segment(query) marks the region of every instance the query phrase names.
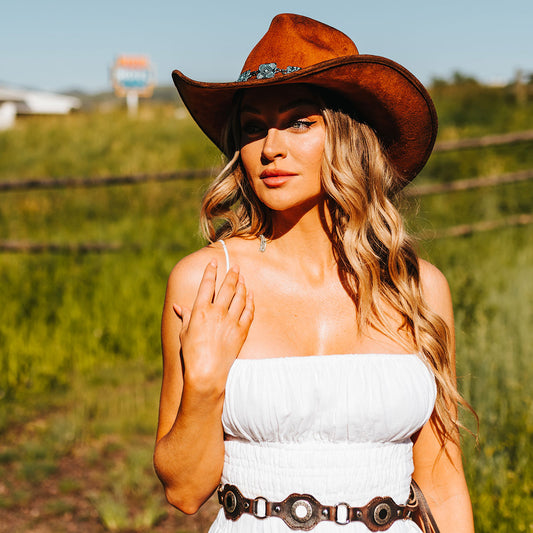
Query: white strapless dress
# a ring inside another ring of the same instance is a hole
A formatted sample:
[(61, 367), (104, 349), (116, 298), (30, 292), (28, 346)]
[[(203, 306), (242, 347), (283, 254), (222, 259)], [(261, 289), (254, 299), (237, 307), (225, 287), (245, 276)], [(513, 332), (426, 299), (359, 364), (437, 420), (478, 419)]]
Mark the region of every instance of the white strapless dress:
[[(434, 375), (416, 354), (342, 354), (334, 355), (275, 358), (254, 360), (236, 359), (228, 376), (222, 422), (226, 434), (225, 459), (222, 482), (236, 485), (244, 496), (251, 498), (262, 496), (272, 501), (281, 501), (294, 492), (312, 494), (321, 504), (332, 505), (343, 502), (351, 506), (363, 506), (376, 496), (390, 496), (400, 505), (407, 501), (413, 468), (411, 436), (427, 422), (434, 408), (436, 393)], [(209, 533), (285, 533), (292, 531), (280, 518), (272, 517), (261, 520), (245, 513), (236, 521), (227, 520), (221, 509)], [(358, 522), (342, 525), (331, 522), (321, 522), (313, 529), (313, 533), (336, 532), (369, 532), (365, 525)], [(411, 520), (398, 520), (389, 528), (390, 533), (421, 532)]]

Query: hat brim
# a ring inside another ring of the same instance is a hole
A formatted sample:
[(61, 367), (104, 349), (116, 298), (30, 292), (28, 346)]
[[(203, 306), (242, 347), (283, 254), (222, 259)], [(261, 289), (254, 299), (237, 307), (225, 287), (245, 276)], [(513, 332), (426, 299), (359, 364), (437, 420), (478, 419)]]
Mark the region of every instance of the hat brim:
[(230, 114), (235, 93), (240, 90), (273, 85), (304, 83), (331, 90), (340, 94), (353, 105), (359, 118), (374, 129), (387, 152), (389, 159), (399, 173), (404, 185), (413, 179), (422, 169), (430, 155), (435, 141), (438, 125), (437, 116), (432, 100), (423, 85), (406, 69), (393, 61), (379, 56), (365, 55), (353, 55), (327, 61), (294, 72), (265, 79), (223, 83), (209, 83), (192, 80), (176, 70), (172, 74), (173, 80), (186, 107), (205, 134), (222, 150), (221, 135)]

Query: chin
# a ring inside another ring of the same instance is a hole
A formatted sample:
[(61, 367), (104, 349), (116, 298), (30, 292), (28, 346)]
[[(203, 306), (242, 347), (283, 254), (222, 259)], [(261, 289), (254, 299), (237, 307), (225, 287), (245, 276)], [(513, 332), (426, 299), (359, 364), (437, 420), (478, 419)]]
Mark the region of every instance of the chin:
[(309, 211), (318, 206), (322, 201), (322, 196), (316, 197), (302, 199), (302, 198), (297, 199), (293, 198), (280, 199), (264, 198), (259, 198), (262, 203), (269, 209), (272, 211), (280, 212), (301, 211)]

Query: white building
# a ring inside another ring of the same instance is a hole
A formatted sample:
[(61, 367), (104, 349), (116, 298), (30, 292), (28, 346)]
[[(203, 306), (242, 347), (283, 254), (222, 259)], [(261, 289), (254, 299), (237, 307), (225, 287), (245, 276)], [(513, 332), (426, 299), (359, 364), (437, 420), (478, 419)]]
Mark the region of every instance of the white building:
[(81, 107), (81, 100), (75, 97), (52, 93), (33, 90), (22, 89), (6, 87), (0, 87), (0, 130), (10, 128), (14, 122), (16, 115), (41, 114), (67, 114), (72, 111)]

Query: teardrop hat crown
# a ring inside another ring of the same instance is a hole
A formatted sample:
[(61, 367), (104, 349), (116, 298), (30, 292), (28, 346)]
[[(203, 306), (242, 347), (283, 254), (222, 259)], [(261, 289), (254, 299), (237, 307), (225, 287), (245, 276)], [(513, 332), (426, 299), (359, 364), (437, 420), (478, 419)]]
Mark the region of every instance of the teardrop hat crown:
[(352, 40), (340, 31), (310, 18), (293, 14), (280, 14), (273, 19), (267, 32), (249, 54), (237, 82), (209, 83), (192, 80), (176, 69), (171, 75), (185, 105), (199, 126), (216, 145), (222, 149), (222, 132), (231, 112), (234, 97), (237, 91), (250, 88), (298, 83), (309, 84), (338, 93), (353, 106), (358, 119), (370, 125), (377, 134), (401, 180), (400, 187), (412, 180), (424, 166), (432, 150), (437, 132), (437, 116), (431, 97), (418, 79), (402, 66), (384, 57), (360, 54)]

